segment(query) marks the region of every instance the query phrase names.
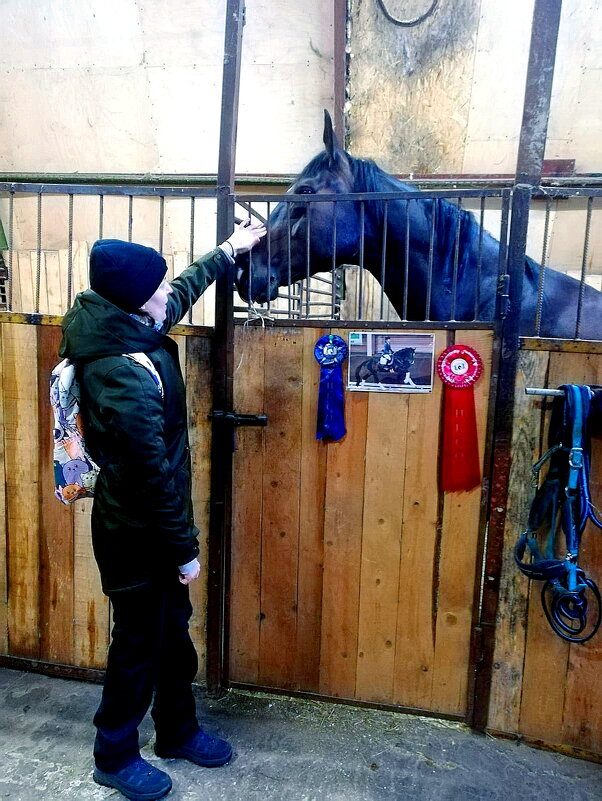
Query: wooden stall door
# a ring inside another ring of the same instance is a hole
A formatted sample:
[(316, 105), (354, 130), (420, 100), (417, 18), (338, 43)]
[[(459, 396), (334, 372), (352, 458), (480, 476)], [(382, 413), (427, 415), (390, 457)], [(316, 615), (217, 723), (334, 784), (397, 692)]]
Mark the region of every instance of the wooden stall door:
[[(438, 465), (443, 388), (437, 378), (431, 395), (346, 392), (346, 437), (336, 444), (315, 440), (319, 369), (313, 357), (314, 343), (327, 332), (348, 336), (347, 330), (306, 328), (252, 328), (236, 327), (234, 388), (236, 411), (268, 414), (268, 428), (241, 428), (237, 433), (234, 474), (230, 615), (230, 684), (294, 690), (461, 716), (466, 715), (474, 589), (480, 570), (477, 553), (481, 490), (447, 495), (438, 492)], [(493, 336), (490, 331), (456, 332), (456, 341), (476, 347), (486, 368), (475, 394), (481, 455), (484, 449)], [(435, 357), (448, 346), (453, 333), (435, 331)]]

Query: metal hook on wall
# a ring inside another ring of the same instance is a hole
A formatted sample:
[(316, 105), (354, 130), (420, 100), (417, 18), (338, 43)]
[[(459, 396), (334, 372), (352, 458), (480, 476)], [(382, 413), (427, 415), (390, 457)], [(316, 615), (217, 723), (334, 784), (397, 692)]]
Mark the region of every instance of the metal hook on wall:
[(439, 0), (433, 0), (428, 10), (418, 17), (412, 20), (401, 20), (391, 15), (385, 5), (385, 0), (377, 0), (378, 5), (388, 21), (395, 25), (402, 27), (411, 27), (419, 25), (429, 17), (430, 17), (437, 7)]

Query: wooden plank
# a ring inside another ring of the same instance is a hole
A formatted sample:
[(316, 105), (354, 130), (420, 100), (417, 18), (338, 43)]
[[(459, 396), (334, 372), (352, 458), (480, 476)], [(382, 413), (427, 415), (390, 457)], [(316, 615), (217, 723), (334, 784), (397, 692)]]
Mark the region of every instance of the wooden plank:
[[(441, 383), (435, 378), (432, 394), (408, 396), (407, 426), (405, 460), (405, 478), (401, 540), (401, 559), (395, 649), (395, 676), (393, 701), (411, 707), (429, 708), (433, 678), (435, 601), (436, 585), (433, 567), (438, 557), (438, 464), (437, 453), (439, 448), (441, 408)], [(446, 343), (445, 332), (435, 334), (435, 355), (444, 350)]]
[[(582, 645), (570, 644), (562, 720), (562, 743), (602, 754), (602, 684), (600, 680), (600, 669), (602, 665), (602, 638), (599, 633), (593, 639)], [(564, 354), (552, 354), (551, 377), (563, 376), (559, 381), (582, 384), (602, 384), (602, 360), (595, 356), (568, 356)], [(598, 587), (602, 586), (602, 532), (590, 522), (582, 535), (579, 562), (588, 576), (596, 582)], [(598, 436), (592, 440), (590, 487), (594, 508), (602, 509), (602, 438)]]
[[(259, 680), (260, 606), (261, 602), (261, 548), (264, 429), (244, 426), (236, 433), (237, 445), (234, 455), (233, 478), (233, 510), (231, 556), (230, 639), (230, 678), (234, 681), (256, 684)], [(234, 408), (241, 413), (260, 413), (264, 411), (264, 366), (265, 330), (261, 327), (235, 327)]]
[[(363, 511), (368, 400), (368, 393), (347, 393), (345, 398), (347, 434), (340, 442), (328, 444), (324, 533), (324, 556), (320, 680), (320, 692), (327, 695), (349, 698), (354, 698), (356, 684), (359, 596)], [(345, 330), (332, 331), (347, 340)]]
[[(544, 615), (540, 600), (541, 582), (531, 582), (527, 623), (527, 639), (523, 678), (521, 710), (519, 724), (521, 733), (546, 740), (551, 743), (561, 743), (563, 734), (563, 715), (569, 658), (569, 645), (552, 631)], [(574, 368), (591, 358), (575, 354), (550, 353), (548, 377), (548, 386), (554, 387), (575, 379), (579, 384), (581, 370), (575, 373)], [(547, 442), (548, 415), (544, 437), (543, 449)]]
[(72, 664), (73, 654), (73, 517), (71, 508), (61, 503), (54, 496), (53, 440), (52, 436), (53, 418), (49, 400), (49, 379), (52, 369), (59, 361), (58, 350), (63, 334), (57, 327), (35, 327), (38, 343), (38, 363), (37, 368), (38, 390), (39, 450), (40, 455), (39, 472), (39, 507), (40, 585), (40, 657), (45, 660)]
[(37, 352), (36, 331), (34, 327), (4, 325), (2, 338), (4, 370), (5, 454), (9, 561), (8, 566), (8, 602), (9, 654), (16, 656), (39, 658), (39, 549), (38, 536), (39, 512), (37, 500), (39, 491), (38, 476), (39, 460), (37, 390)]
[(75, 666), (104, 669), (106, 665), (106, 658), (109, 641), (109, 600), (102, 592), (99, 573), (95, 560), (92, 548), (90, 524), (93, 499), (81, 499), (74, 505), (73, 516), (74, 548), (74, 569), (73, 578), (74, 592), (73, 605), (74, 609), (73, 632), (73, 657)]
[(406, 432), (408, 421), (409, 396), (369, 393), (365, 467), (357, 659), (356, 698), (387, 703), (393, 702), (398, 611), (404, 482), (406, 475)]
[(15, 306), (15, 300), (13, 297), (13, 307), (18, 310), (26, 313), (30, 313), (34, 311), (34, 297), (32, 271), (31, 255), (30, 251), (17, 252), (16, 266), (18, 271), (18, 278), (20, 293), (20, 307)]
[(315, 692), (319, 690), (323, 563), (324, 555), (324, 505), (326, 474), (327, 443), (316, 440), (316, 430), (320, 369), (314, 357), (314, 347), (317, 340), (325, 334), (325, 330), (306, 328), (303, 332), (302, 442), (300, 492), (298, 598), (297, 651), (296, 681), (299, 689)]
[(260, 658), (259, 680), (261, 684), (288, 687), (295, 685), (297, 622), (300, 489), (302, 382), (302, 360), (303, 334), (297, 329), (266, 330), (265, 341), (265, 394), (264, 407), (270, 421), (266, 429), (263, 477), (262, 552)]
[(45, 253), (45, 265), (47, 292), (48, 314), (53, 315), (59, 315), (65, 312), (62, 301), (63, 295), (62, 283), (62, 277), (60, 269), (60, 264), (59, 255), (57, 251)]
[(7, 288), (11, 302), (11, 310), (18, 312), (22, 312), (21, 293), (21, 288), (19, 262), (19, 252), (13, 252), (13, 260), (10, 284)]
[(199, 538), (201, 573), (198, 579), (189, 586), (194, 612), (190, 625), (191, 636), (195, 645), (199, 659), (198, 680), (202, 682), (206, 681), (206, 649), (207, 585), (208, 578), (207, 559), (209, 520), (211, 432), (211, 421), (209, 417), (212, 406), (212, 378), (211, 361), (212, 339), (208, 337), (182, 337), (186, 350), (186, 386), (189, 436), (192, 466), (192, 495), (195, 523), (199, 531)]
[[(467, 690), (475, 581), (479, 580), (481, 567), (477, 563), (477, 552), (482, 489), (478, 487), (467, 493), (445, 493), (444, 500), (440, 555), (438, 569), (439, 575), (432, 705), (428, 707), (441, 712), (463, 714), (467, 707)], [(481, 464), (484, 454), (490, 387), (493, 334), (489, 331), (457, 331), (456, 342), (475, 348), (482, 358), (483, 374), (474, 388), (474, 395)]]
[(515, 566), (514, 549), (519, 533), (524, 530), (533, 493), (530, 482), (530, 467), (541, 454), (541, 446), (543, 415), (542, 407), (545, 402), (541, 397), (530, 396), (525, 393), (526, 386), (545, 387), (550, 354), (524, 351), (519, 356), (514, 404), (514, 420), (511, 445), (512, 459), (510, 473), (504, 548), (499, 598), (488, 725), (499, 731), (518, 732), (526, 638), (526, 621), (529, 590), (529, 582)]
[(88, 243), (84, 241), (73, 243), (73, 268), (72, 291), (72, 297), (88, 288), (89, 284), (89, 258)]
[(4, 326), (0, 324), (0, 653), (8, 654), (8, 560), (7, 513), (5, 455), (5, 438), (4, 379), (4, 359), (3, 336)]

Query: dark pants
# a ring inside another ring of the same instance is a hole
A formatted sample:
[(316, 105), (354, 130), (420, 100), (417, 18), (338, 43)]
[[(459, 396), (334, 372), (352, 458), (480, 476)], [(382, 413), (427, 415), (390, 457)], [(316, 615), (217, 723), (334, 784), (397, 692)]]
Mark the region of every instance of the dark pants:
[(198, 668), (197, 656), (188, 631), (188, 623), (192, 613), (188, 588), (179, 582), (176, 574), (164, 583), (111, 594), (114, 624), (101, 703), (94, 719), (97, 732), (94, 748), (95, 761), (100, 770), (115, 771), (131, 762), (139, 755), (138, 728), (154, 697), (152, 712), (158, 741), (165, 744), (178, 744), (188, 739), (198, 730), (195, 703), (191, 685)]

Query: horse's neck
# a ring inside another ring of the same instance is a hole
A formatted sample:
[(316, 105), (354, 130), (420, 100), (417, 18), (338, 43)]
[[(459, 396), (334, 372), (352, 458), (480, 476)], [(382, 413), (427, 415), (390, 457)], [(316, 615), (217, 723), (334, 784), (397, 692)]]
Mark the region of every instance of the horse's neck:
[[(443, 200), (437, 201), (426, 198), (418, 201), (389, 201), (387, 217), (384, 291), (398, 311), (404, 303), (406, 268), (408, 277), (408, 315), (418, 320), (424, 313), (429, 283), (431, 287), (430, 303), (432, 319), (449, 319), (454, 275), (457, 283), (462, 285), (461, 292), (456, 288), (455, 314), (462, 315), (458, 319), (470, 319), (474, 313), (476, 272), (470, 275), (478, 256), (472, 252), (479, 235), (473, 230), (479, 226), (470, 213), (460, 210), (461, 227), (458, 254), (456, 255), (457, 212), (453, 204)], [(480, 279), (484, 290), (481, 299), (483, 319), (492, 316), (491, 303), (485, 311), (485, 296), (492, 293), (488, 286), (497, 274), (497, 255), (500, 244), (485, 234), (480, 269)], [(369, 219), (370, 235), (367, 239), (367, 256), (364, 264), (380, 282), (383, 260), (383, 219), (374, 215)], [(435, 229), (433, 238), (433, 214), (435, 214)]]

